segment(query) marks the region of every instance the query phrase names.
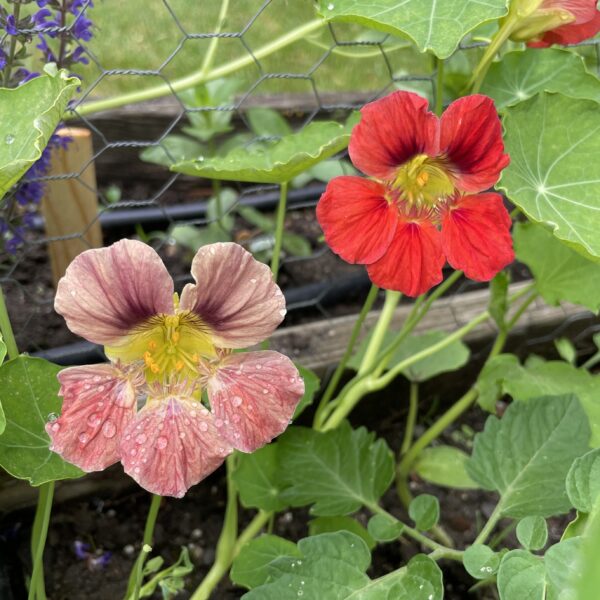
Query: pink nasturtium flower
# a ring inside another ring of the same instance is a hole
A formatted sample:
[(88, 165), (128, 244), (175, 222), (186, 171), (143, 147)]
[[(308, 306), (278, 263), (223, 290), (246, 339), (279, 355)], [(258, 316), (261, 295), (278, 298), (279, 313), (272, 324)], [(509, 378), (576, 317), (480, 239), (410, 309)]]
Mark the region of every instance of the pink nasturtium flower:
[(595, 36), (600, 30), (600, 12), (597, 8), (597, 0), (514, 0), (517, 4), (510, 8), (523, 15), (510, 37), (515, 41), (526, 41), (529, 47), (546, 47), (556, 44), (565, 45), (578, 43)]
[[(200, 248), (193, 261), (191, 271), (196, 284), (186, 284), (179, 300), (165, 265), (153, 249), (138, 241), (122, 240), (107, 248), (89, 250), (76, 257), (59, 283), (55, 306), (73, 332), (104, 347), (111, 364), (70, 367), (58, 373), (64, 399), (61, 417), (45, 426), (52, 442), (51, 449), (87, 472), (102, 470), (120, 460), (126, 472), (149, 492), (178, 497), (217, 468), (233, 449), (251, 453), (285, 430), (304, 391), (304, 384), (294, 364), (284, 355), (271, 351), (232, 352), (265, 340), (281, 322), (286, 312), (283, 294), (273, 280), (269, 269), (236, 243), (217, 243)], [(210, 410), (201, 401), (203, 390), (207, 392)]]
[(348, 151), (354, 166), (370, 177), (340, 176), (330, 181), (317, 206), (317, 217), (330, 247), (347, 262), (366, 265), (369, 276), (376, 285), (412, 296), (420, 295), (442, 280), (442, 269), (446, 261), (472, 279), (486, 282), (514, 259), (510, 232), (511, 220), (499, 194), (484, 192), (498, 181), (501, 172), (510, 162), (504, 151), (500, 121), (491, 99), (481, 95), (468, 96), (453, 102), (440, 118), (428, 110), (427, 100), (414, 93), (398, 91), (363, 107), (361, 121), (352, 131)]

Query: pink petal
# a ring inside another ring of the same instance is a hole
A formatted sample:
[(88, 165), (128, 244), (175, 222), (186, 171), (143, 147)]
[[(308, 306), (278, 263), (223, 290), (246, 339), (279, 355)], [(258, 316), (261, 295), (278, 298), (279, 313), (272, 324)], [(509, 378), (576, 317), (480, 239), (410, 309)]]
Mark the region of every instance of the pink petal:
[(178, 397), (170, 397), (163, 400), (151, 400), (129, 424), (123, 435), (121, 443), (121, 461), (125, 471), (142, 487), (152, 493), (164, 496), (183, 497), (188, 489), (206, 477), (221, 465), (227, 455), (231, 452), (231, 448), (220, 436), (214, 424), (212, 416), (199, 402), (190, 398)]
[(216, 243), (202, 247), (196, 255), (192, 263), (191, 271), (196, 283), (186, 285), (181, 296), (180, 309), (195, 312), (209, 328), (216, 345), (225, 348), (243, 348), (260, 342), (269, 337), (286, 315), (285, 300), (280, 289), (273, 280), (269, 267), (255, 260), (251, 254), (235, 243)]
[(158, 313), (173, 313), (173, 282), (159, 256), (151, 247), (138, 241), (124, 239), (106, 248), (87, 250), (74, 259), (59, 283), (55, 301), (55, 308), (65, 319), (71, 331), (95, 343), (106, 345), (118, 345), (131, 329)]
[(221, 434), (234, 448), (246, 452), (251, 452), (264, 445), (283, 432), (287, 427), (296, 407), (304, 392), (304, 383), (292, 361), (282, 354), (271, 351), (263, 351), (232, 354), (223, 359), (218, 368), (208, 382), (208, 392), (215, 423), (219, 428)]
[(60, 393), (64, 398), (61, 415), (57, 420), (47, 423), (46, 430), (51, 439), (50, 449), (57, 453), (69, 462), (88, 472), (103, 470), (119, 460), (119, 442), (123, 430), (135, 413), (136, 392), (133, 384), (127, 376), (109, 364), (70, 367), (59, 372), (58, 377), (61, 387)]

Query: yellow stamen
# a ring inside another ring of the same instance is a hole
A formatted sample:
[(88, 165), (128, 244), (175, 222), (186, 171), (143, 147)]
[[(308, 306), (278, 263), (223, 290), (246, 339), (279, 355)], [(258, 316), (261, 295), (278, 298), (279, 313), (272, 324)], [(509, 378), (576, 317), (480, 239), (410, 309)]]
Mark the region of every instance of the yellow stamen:
[(453, 194), (455, 188), (452, 173), (442, 158), (433, 158), (421, 153), (405, 163), (398, 169), (393, 185), (398, 190), (401, 199), (418, 208), (424, 207), (433, 207), (439, 201)]
[(150, 341), (148, 344), (148, 348), (151, 352), (152, 351), (156, 350), (157, 346), (157, 344), (154, 340), (150, 340)]

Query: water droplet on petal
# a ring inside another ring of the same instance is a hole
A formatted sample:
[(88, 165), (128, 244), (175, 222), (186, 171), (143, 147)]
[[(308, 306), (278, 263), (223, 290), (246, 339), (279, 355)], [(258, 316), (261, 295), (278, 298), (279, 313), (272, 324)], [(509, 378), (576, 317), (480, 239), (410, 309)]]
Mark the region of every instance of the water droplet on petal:
[(135, 456), (137, 453), (137, 449), (134, 448), (130, 450), (130, 454), (131, 456)]
[(156, 445), (159, 449), (163, 449), (167, 446), (168, 442), (167, 438), (163, 436), (159, 436), (157, 439)]
[(255, 370), (260, 370), (262, 369), (262, 365), (258, 364), (257, 364), (255, 368), (257, 369)]
[(92, 427), (96, 427), (97, 426), (101, 423), (102, 419), (99, 413), (92, 413), (88, 416), (87, 421), (88, 425)]
[(241, 420), (241, 418), (239, 414), (234, 414), (232, 417), (233, 422), (235, 423), (239, 423)]
[(268, 395), (268, 389), (264, 388), (262, 391), (262, 393), (266, 395), (267, 393)]
[(58, 422), (54, 422), (51, 426), (51, 430), (56, 433), (57, 432), (58, 432), (60, 428), (60, 424)]
[(144, 444), (147, 438), (146, 434), (140, 433), (136, 438), (135, 440), (137, 444)]
[(105, 388), (105, 386), (101, 385), (100, 386), (99, 385), (97, 389), (98, 391), (99, 392), (103, 392)]
[(97, 382), (101, 381), (101, 377), (98, 375), (97, 375), (93, 377), (93, 381), (97, 383)]
[(215, 426), (219, 428), (223, 426), (224, 423), (222, 419), (215, 419)]
[(78, 435), (78, 439), (81, 444), (85, 444), (89, 441), (89, 437), (87, 433), (83, 432)]
[(205, 422), (201, 422), (199, 425), (199, 429), (204, 432), (206, 432), (208, 429), (208, 424)]
[(180, 432), (179, 436), (181, 439), (185, 438), (185, 434), (186, 436), (185, 432)]
[(115, 436), (117, 430), (115, 424), (111, 421), (106, 421), (102, 427), (102, 434), (107, 438), (111, 438)]
[(140, 467), (135, 467), (134, 469), (134, 473), (139, 474), (140, 472)]
[(232, 405), (235, 407), (240, 407), (243, 402), (242, 398), (238, 396), (234, 396), (232, 400)]
[(281, 309), (280, 308), (279, 313), (282, 317), (285, 316), (287, 312), (286, 309)]

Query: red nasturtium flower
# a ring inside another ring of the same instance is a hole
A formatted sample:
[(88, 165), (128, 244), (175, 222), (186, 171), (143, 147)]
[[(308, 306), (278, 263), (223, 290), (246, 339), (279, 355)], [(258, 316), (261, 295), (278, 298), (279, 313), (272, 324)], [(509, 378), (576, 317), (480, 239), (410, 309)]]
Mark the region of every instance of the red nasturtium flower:
[(497, 182), (501, 171), (510, 161), (504, 150), (499, 119), (491, 99), (479, 94), (459, 99), (451, 104), (440, 119), (427, 109), (427, 101), (417, 94), (398, 91), (363, 107), (361, 122), (352, 130), (349, 151), (353, 164), (371, 179), (342, 175), (330, 181), (317, 207), (317, 216), (329, 246), (346, 261), (366, 265), (370, 278), (376, 285), (412, 296), (420, 295), (442, 280), (442, 268), (446, 260), (456, 269), (462, 269), (469, 278), (481, 281), (489, 280), (514, 258), (510, 233), (511, 220), (498, 193), (481, 193)]
[[(144, 488), (157, 494), (182, 497), (189, 488), (215, 470), (234, 448), (246, 452), (254, 451), (284, 431), (304, 390), (304, 384), (291, 360), (274, 351), (232, 352), (267, 339), (285, 316), (285, 301), (268, 268), (235, 243), (217, 243), (200, 248), (190, 268), (196, 284), (186, 284), (180, 299), (174, 292), (173, 282), (155, 250), (140, 242), (124, 239), (107, 248), (85, 251), (74, 260), (59, 283), (55, 306), (73, 332), (103, 346), (111, 363), (64, 368), (58, 375), (64, 399), (61, 416), (46, 426), (54, 451), (86, 472), (101, 470), (120, 460), (126, 472)], [(201, 403), (201, 390), (207, 390), (210, 410)]]
[(600, 12), (597, 8), (597, 0), (518, 0), (522, 6), (518, 4), (515, 8), (522, 11), (524, 15), (511, 35), (511, 39), (515, 41), (527, 41), (527, 45), (531, 47), (546, 47), (556, 44), (564, 45), (575, 44), (595, 36), (600, 30)]

